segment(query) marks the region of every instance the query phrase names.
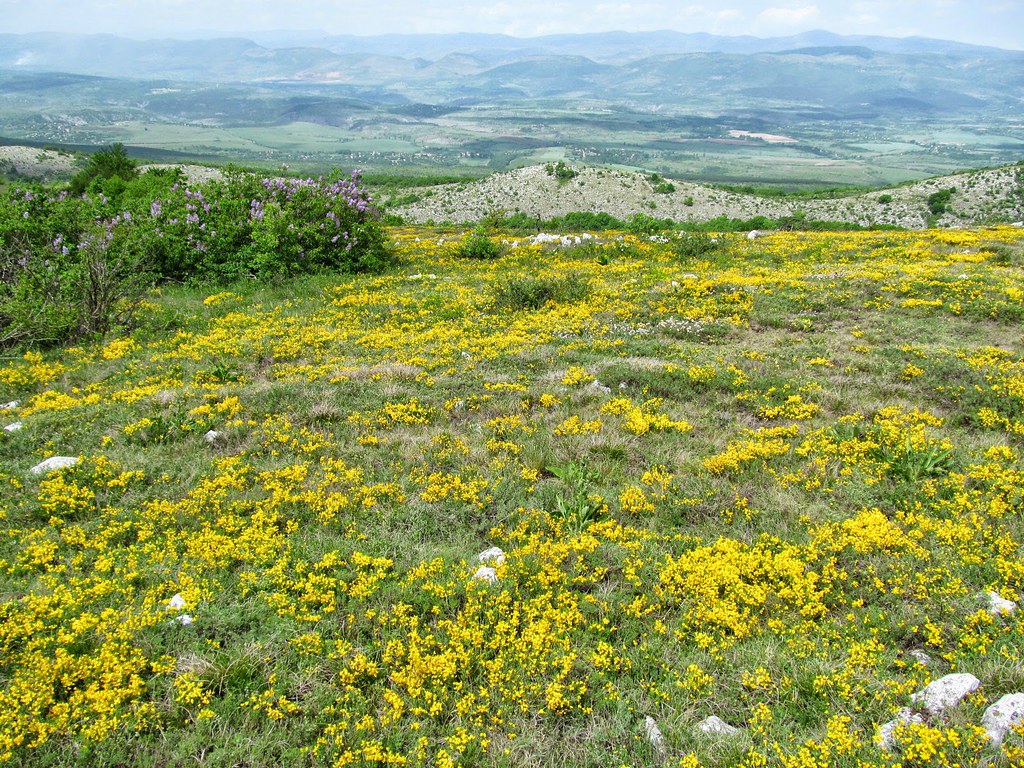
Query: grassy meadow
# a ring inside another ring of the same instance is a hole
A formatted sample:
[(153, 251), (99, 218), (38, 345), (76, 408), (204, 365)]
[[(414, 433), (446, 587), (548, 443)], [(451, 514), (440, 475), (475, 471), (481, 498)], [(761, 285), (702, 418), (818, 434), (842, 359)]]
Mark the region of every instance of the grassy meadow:
[[(0, 435), (0, 762), (15, 766), (787, 766), (1011, 766), (1024, 759), (1021, 733), (991, 747), (980, 724), (983, 711), (1004, 694), (1024, 690), (1024, 612), (992, 615), (985, 592), (1017, 601), (1024, 586), (1024, 336), (1024, 230), (1007, 227), (972, 231), (809, 233), (642, 238), (611, 234), (561, 246), (506, 242), (497, 260), (457, 259), (458, 230), (389, 229), (400, 265), (384, 276), (308, 276), (269, 286), (165, 287), (148, 295), (131, 331), (100, 343), (7, 357), (0, 364), (1, 425), (23, 425)], [(949, 713), (897, 729), (893, 748), (878, 748), (875, 733), (927, 683), (950, 672), (971, 672), (982, 687)], [(36, 476), (29, 468), (52, 455), (80, 458), (71, 468)], [(729, 736), (703, 734), (696, 726), (713, 714), (740, 730)], [(476, 577), (479, 553), (494, 547), (494, 580)], [(656, 720), (664, 741), (647, 737), (647, 717)]]

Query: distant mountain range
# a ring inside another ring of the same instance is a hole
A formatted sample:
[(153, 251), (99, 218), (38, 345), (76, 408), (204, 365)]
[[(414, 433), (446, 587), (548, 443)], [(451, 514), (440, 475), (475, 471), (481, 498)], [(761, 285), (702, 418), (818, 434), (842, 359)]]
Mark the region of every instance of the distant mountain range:
[[(0, 34), (0, 136), (68, 145), (95, 145), (111, 141), (250, 161), (304, 159), (312, 162), (454, 167), (467, 163), (493, 170), (560, 157), (686, 173), (722, 181), (749, 177), (764, 151), (791, 164), (772, 177), (819, 183), (832, 163), (867, 164), (881, 171), (846, 176), (875, 183), (958, 168), (1017, 161), (1024, 153), (1024, 53), (932, 39), (843, 36), (821, 31), (780, 38), (730, 37), (664, 31), (567, 35), (526, 38), (478, 34), (357, 37), (285, 32), (212, 39), (139, 41), (110, 35)], [(209, 135), (209, 130), (237, 131), (255, 127), (298, 132), (296, 140), (262, 134)], [(757, 143), (759, 134), (784, 134), (792, 139), (779, 147)], [(330, 134), (293, 126), (329, 126)]]
[[(616, 68), (645, 60), (694, 54), (779, 54), (787, 56), (841, 58), (870, 62), (879, 55), (946, 57), (955, 61), (1024, 62), (1024, 53), (925, 38), (892, 38), (876, 36), (843, 36), (821, 30), (778, 38), (730, 37), (669, 31), (631, 33), (618, 32), (521, 38), (491, 34), (332, 36), (291, 32), (263, 33), (242, 37), (185, 40), (163, 39), (141, 41), (111, 35), (35, 34), (0, 34), (0, 69), (28, 72), (66, 72), (108, 77), (187, 79), (211, 82), (245, 82), (273, 80), (315, 81), (370, 76), (376, 84), (411, 75), (421, 80), (444, 74), (461, 75), (474, 74), (524, 61), (544, 62), (555, 56), (564, 62), (582, 59)], [(590, 75), (603, 70), (594, 66)]]

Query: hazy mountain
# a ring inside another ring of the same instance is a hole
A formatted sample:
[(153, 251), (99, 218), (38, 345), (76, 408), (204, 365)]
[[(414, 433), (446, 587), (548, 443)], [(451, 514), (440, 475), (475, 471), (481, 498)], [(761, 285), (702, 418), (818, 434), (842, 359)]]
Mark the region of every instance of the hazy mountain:
[[(565, 158), (697, 174), (727, 182), (759, 173), (814, 183), (834, 178), (836, 162), (846, 167), (843, 178), (882, 182), (958, 168), (1017, 161), (1024, 153), (1024, 53), (929, 39), (843, 36), (821, 31), (780, 38), (729, 37), (661, 31), (519, 38), (487, 34), (339, 36), (287, 32), (212, 39), (138, 41), (109, 35), (0, 34), (0, 136), (46, 143), (93, 146), (116, 140), (157, 151), (189, 149), (210, 157), (262, 162), (297, 159), (315, 164), (345, 162), (386, 166), (504, 168), (519, 163)], [(881, 170), (862, 173), (849, 168), (867, 162)]]

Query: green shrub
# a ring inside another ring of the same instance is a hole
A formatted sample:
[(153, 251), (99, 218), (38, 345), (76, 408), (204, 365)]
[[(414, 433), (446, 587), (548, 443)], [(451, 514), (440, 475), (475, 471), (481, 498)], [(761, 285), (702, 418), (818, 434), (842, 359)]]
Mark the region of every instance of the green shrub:
[(931, 214), (935, 216), (940, 216), (947, 212), (949, 203), (953, 194), (957, 190), (954, 188), (948, 188), (931, 194), (927, 199), (927, 205)]
[(590, 293), (589, 283), (578, 274), (572, 273), (563, 277), (532, 277), (512, 278), (496, 285), (491, 289), (495, 309), (520, 310), (535, 310), (544, 307), (548, 302), (569, 303), (580, 301), (586, 298)]
[(123, 144), (115, 143), (96, 152), (90, 156), (87, 166), (73, 177), (71, 181), (71, 189), (74, 194), (82, 194), (96, 182), (102, 182), (106, 180), (117, 179), (122, 182), (131, 180), (138, 176), (137, 163), (128, 157), (127, 152)]
[(554, 164), (547, 164), (545, 167), (547, 174), (554, 177), (561, 182), (565, 182), (578, 176), (578, 171), (573, 167), (568, 165), (561, 160)]
[(454, 255), (459, 258), (482, 260), (492, 260), (501, 257), (501, 248), (493, 239), (489, 237), (483, 227), (478, 227), (471, 233), (465, 236), (455, 248)]
[(710, 255), (723, 250), (723, 241), (704, 232), (695, 232), (693, 233), (684, 233), (674, 241), (672, 247), (675, 254), (681, 261), (694, 261), (706, 258)]

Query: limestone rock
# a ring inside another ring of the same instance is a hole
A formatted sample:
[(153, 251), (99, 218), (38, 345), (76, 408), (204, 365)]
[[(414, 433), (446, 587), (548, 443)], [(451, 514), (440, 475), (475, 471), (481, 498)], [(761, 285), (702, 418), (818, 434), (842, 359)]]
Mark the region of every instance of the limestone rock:
[(1017, 605), (1015, 602), (1005, 599), (997, 593), (990, 591), (985, 594), (988, 601), (988, 612), (994, 616), (1007, 615), (1015, 613), (1017, 609)]
[(932, 658), (922, 650), (918, 649), (914, 649), (909, 652), (909, 655), (915, 659), (920, 664), (926, 666), (932, 663)]
[(79, 462), (78, 457), (53, 456), (36, 465), (30, 469), (31, 473), (37, 475), (48, 473), (48, 472), (73, 466)]
[(713, 714), (697, 725), (698, 730), (705, 734), (714, 735), (731, 736), (738, 733), (739, 729), (730, 725), (720, 718)]
[(893, 748), (896, 744), (894, 733), (899, 726), (909, 724), (923, 724), (925, 719), (919, 714), (915, 713), (909, 708), (901, 708), (897, 713), (896, 718), (880, 726), (876, 738), (876, 742), (879, 747), (888, 750)]
[(1024, 722), (1024, 693), (1005, 694), (986, 710), (982, 719), (982, 724), (986, 730), (991, 744), (996, 747), (1002, 743), (1010, 729)]
[(16, 408), (20, 406), (20, 401), (14, 400), (0, 405), (0, 411), (11, 410)]
[(489, 583), (494, 584), (498, 582), (498, 578), (495, 570), (493, 567), (485, 566), (480, 566), (474, 574), (472, 579), (485, 581)]
[(12, 433), (21, 430), (24, 425), (20, 422), (15, 422), (8, 425), (3, 428), (3, 432)]
[(168, 610), (173, 609), (181, 609), (186, 607), (186, 603), (180, 594), (176, 594), (168, 601), (167, 608)]
[(663, 735), (653, 717), (647, 716), (645, 719), (645, 732), (648, 739), (652, 746), (659, 755), (664, 755), (667, 751), (667, 744)]
[(174, 621), (175, 621), (183, 626), (188, 626), (194, 623), (193, 618), (188, 614), (180, 614), (179, 616), (175, 617)]
[(595, 392), (602, 394), (609, 394), (613, 391), (610, 388), (602, 384), (599, 381), (595, 380), (589, 384), (589, 389)]
[(478, 562), (483, 564), (492, 563), (495, 565), (501, 565), (505, 563), (507, 558), (503, 550), (498, 547), (492, 547), (476, 555)]
[(938, 715), (955, 706), (965, 697), (976, 690), (981, 684), (979, 679), (970, 673), (957, 673), (945, 676), (932, 682), (921, 691), (911, 696), (911, 701), (933, 715)]
[(205, 432), (204, 438), (207, 443), (212, 445), (218, 442), (223, 435), (223, 433), (210, 429), (206, 434)]

